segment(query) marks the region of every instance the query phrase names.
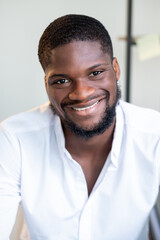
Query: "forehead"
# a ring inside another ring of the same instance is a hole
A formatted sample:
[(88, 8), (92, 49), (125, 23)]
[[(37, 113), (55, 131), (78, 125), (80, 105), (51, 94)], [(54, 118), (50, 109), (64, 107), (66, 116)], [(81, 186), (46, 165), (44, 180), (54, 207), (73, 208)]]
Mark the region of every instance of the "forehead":
[(104, 52), (102, 49), (100, 42), (96, 41), (75, 41), (70, 43), (69, 43), (56, 48), (51, 51), (50, 62), (48, 66), (46, 67), (45, 72), (52, 68), (53, 69), (58, 69), (63, 68), (67, 69), (69, 67), (93, 67), (91, 66), (97, 64), (102, 61), (109, 62), (110, 60), (110, 56), (109, 54)]

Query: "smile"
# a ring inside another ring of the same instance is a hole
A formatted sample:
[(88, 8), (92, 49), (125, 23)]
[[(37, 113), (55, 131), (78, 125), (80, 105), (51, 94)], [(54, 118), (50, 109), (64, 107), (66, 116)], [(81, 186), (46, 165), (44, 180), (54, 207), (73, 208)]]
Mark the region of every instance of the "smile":
[(97, 101), (93, 104), (89, 106), (81, 108), (72, 107), (73, 110), (78, 111), (82, 111), (92, 108), (97, 104), (99, 103), (99, 100)]

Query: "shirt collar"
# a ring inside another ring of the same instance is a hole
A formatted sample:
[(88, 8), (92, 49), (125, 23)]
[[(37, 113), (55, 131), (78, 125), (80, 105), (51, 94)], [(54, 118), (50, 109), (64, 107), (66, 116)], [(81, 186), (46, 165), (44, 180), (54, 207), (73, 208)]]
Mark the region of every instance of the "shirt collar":
[(70, 154), (66, 148), (65, 147), (65, 139), (63, 130), (60, 118), (56, 115), (55, 118), (55, 133), (58, 146), (60, 154), (61, 154), (62, 158), (64, 157), (64, 153), (69, 159), (73, 159), (72, 158)]
[(65, 140), (64, 133), (62, 128), (61, 121), (58, 115), (55, 115), (55, 126), (54, 124), (55, 128), (55, 133), (58, 146), (58, 148), (62, 151), (60, 152), (64, 151), (65, 147)]
[(117, 169), (118, 165), (118, 157), (120, 153), (122, 141), (124, 126), (124, 120), (123, 113), (121, 107), (121, 101), (119, 101), (118, 105), (117, 103), (116, 112), (116, 122), (115, 129), (114, 133), (112, 146), (111, 153), (111, 160), (113, 164)]

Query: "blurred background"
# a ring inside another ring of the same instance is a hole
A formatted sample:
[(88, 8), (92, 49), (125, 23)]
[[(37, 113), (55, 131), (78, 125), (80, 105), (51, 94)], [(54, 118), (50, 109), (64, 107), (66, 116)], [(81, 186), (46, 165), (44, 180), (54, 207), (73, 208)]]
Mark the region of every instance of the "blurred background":
[[(47, 101), (44, 85), (44, 74), (39, 63), (37, 55), (38, 44), (40, 37), (45, 29), (51, 21), (60, 16), (65, 14), (72, 13), (86, 14), (94, 17), (101, 21), (108, 30), (113, 41), (114, 54), (118, 59), (121, 69), (121, 75), (120, 82), (122, 90), (122, 98), (125, 99), (126, 53), (126, 41), (119, 40), (119, 37), (125, 37), (127, 30), (127, 0), (91, 0), (83, 0), (79, 1), (73, 0), (13, 0), (0, 0), (0, 27), (1, 31), (0, 46), (0, 64), (1, 68), (0, 75), (0, 121), (14, 114), (24, 111), (41, 104)], [(156, 57), (143, 61), (139, 60), (138, 48), (135, 44), (132, 48), (131, 71), (131, 94), (130, 101), (135, 104), (155, 109), (160, 111), (160, 96), (159, 92), (160, 86), (160, 55)], [(134, 0), (132, 10), (132, 33), (133, 37), (141, 36), (151, 34), (156, 34), (160, 35), (160, 30), (159, 26), (160, 22), (160, 0)]]
[[(126, 99), (126, 51), (127, 41), (119, 39), (127, 37), (127, 8), (128, 0), (82, 0), (78, 1), (74, 0), (7, 0), (0, 0), (0, 27), (1, 31), (0, 44), (0, 64), (1, 68), (0, 75), (0, 121), (12, 115), (29, 109), (48, 101), (44, 85), (44, 74), (39, 63), (37, 55), (38, 44), (40, 37), (47, 26), (56, 18), (69, 13), (85, 14), (96, 18), (102, 22), (109, 32), (113, 41), (114, 55), (118, 59), (121, 70), (121, 74), (120, 83), (122, 91), (122, 99)], [(142, 61), (139, 56), (139, 46), (136, 44), (131, 46), (130, 102), (140, 106), (148, 107), (160, 111), (160, 55), (154, 56)], [(160, 0), (134, 0), (132, 8), (132, 36), (136, 38), (153, 34), (160, 37)], [(19, 213), (20, 219), (19, 226), (23, 224), (21, 209)], [(20, 238), (16, 237), (11, 238), (16, 240)]]

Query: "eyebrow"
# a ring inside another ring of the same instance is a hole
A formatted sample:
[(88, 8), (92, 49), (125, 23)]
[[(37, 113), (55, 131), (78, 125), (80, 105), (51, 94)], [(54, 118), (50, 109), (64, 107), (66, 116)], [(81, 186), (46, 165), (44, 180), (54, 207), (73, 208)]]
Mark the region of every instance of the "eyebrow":
[(91, 70), (97, 67), (104, 65), (109, 65), (109, 63), (100, 63), (102, 64), (97, 64), (93, 66), (89, 67), (88, 71), (89, 70)]
[(50, 74), (52, 75), (48, 77), (50, 78), (57, 77), (61, 77), (65, 78), (69, 76), (66, 74)]

